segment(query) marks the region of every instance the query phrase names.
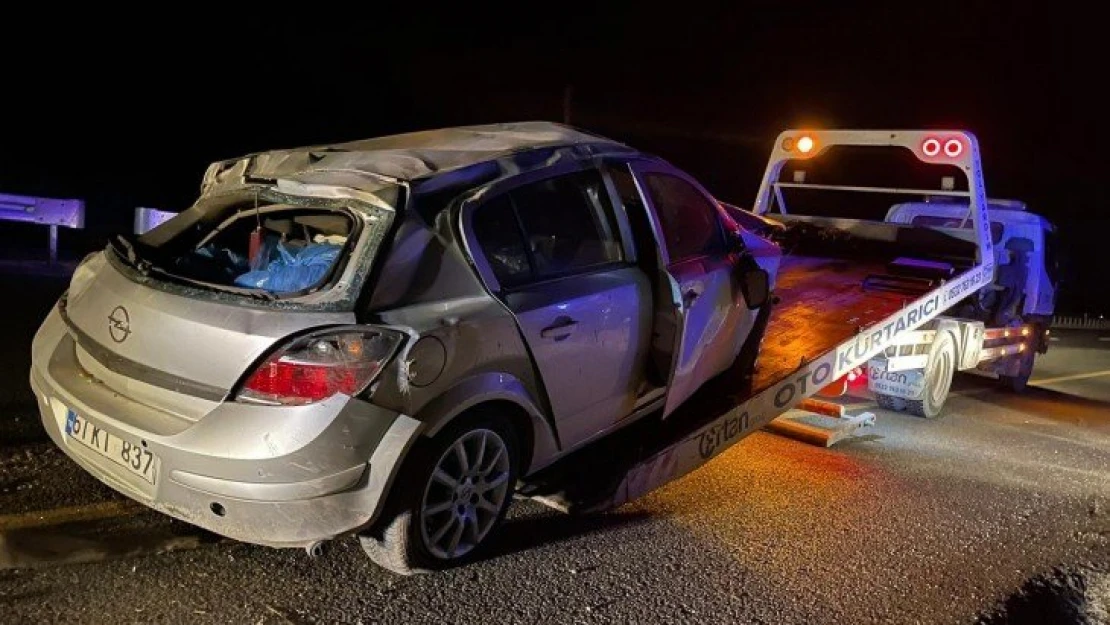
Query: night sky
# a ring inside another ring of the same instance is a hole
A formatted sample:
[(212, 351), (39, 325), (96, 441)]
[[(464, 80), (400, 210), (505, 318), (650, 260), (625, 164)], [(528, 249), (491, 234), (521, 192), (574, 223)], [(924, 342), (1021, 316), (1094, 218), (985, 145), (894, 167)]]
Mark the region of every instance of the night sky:
[[(108, 15), (104, 13), (8, 24), (1, 44), (0, 192), (87, 199), (90, 238), (127, 227), (135, 205), (180, 210), (193, 200), (207, 162), (257, 150), (344, 140), (447, 125), (562, 118), (564, 88), (572, 85), (571, 123), (662, 155), (699, 178), (722, 199), (749, 206), (772, 140), (785, 127), (962, 127), (974, 131), (981, 141), (989, 195), (1022, 199), (1061, 227), (1069, 262), (1061, 311), (1110, 314), (1110, 293), (1100, 244), (1110, 224), (1108, 213), (1106, 103), (1099, 96), (1108, 75), (1104, 30), (1090, 15), (1064, 10), (1059, 3), (915, 3), (766, 2), (697, 10), (683, 2), (665, 11), (642, 3), (622, 10), (543, 1), (526, 11), (496, 11), (481, 3), (458, 3), (448, 11), (417, 3), (380, 13), (351, 13), (335, 4), (309, 3), (296, 15), (258, 4), (251, 19), (219, 20), (215, 12)], [(5, 241), (20, 230), (0, 222)], [(147, 24), (143, 29), (123, 27), (132, 20)]]

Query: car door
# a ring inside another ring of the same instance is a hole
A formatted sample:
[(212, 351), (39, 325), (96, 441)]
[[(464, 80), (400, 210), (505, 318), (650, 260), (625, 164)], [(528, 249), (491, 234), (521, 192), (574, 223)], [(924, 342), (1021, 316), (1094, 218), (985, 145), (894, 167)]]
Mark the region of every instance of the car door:
[(717, 204), (692, 180), (678, 171), (657, 163), (636, 163), (633, 167), (639, 186), (648, 206), (662, 250), (674, 308), (674, 331), (659, 333), (663, 337), (673, 334), (671, 365), (664, 416), (669, 415), (707, 380), (724, 371), (732, 364), (755, 320), (755, 313), (746, 307), (737, 272), (738, 250), (727, 239)]
[(530, 182), (489, 199), (473, 210), (471, 222), (475, 237), (492, 277), (485, 276), (488, 284), (515, 317), (539, 371), (564, 448), (572, 447), (607, 429), (632, 412), (643, 374), (650, 337), (651, 288), (645, 274), (632, 262), (599, 170), (591, 169)]

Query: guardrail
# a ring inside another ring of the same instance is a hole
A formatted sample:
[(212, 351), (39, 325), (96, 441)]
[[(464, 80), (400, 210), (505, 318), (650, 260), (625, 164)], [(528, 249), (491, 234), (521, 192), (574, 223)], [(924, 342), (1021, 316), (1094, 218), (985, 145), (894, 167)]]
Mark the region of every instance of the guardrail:
[(57, 261), (57, 228), (61, 226), (78, 229), (84, 228), (85, 206), (84, 200), (44, 198), (6, 194), (0, 194), (0, 220), (37, 224), (49, 226), (49, 250), (51, 263)]
[(1082, 329), (1105, 330), (1110, 330), (1110, 319), (1097, 318), (1082, 316), (1054, 316), (1052, 327), (1062, 329)]

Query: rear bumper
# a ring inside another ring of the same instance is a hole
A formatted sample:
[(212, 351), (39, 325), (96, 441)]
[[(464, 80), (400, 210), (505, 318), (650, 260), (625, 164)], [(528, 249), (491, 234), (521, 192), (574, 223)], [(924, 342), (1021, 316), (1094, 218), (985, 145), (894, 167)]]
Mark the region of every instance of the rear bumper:
[[(35, 337), (30, 378), (46, 431), (55, 443), (82, 468), (112, 488), (160, 512), (236, 540), (277, 547), (300, 547), (355, 531), (374, 520), (407, 449), (418, 434), (420, 422), (360, 400), (339, 396), (305, 407), (267, 407), (224, 402), (194, 423), (115, 393), (80, 368), (73, 343), (56, 309), (51, 313)], [(151, 483), (66, 435), (65, 423), (70, 410), (117, 438), (150, 451), (156, 458)]]

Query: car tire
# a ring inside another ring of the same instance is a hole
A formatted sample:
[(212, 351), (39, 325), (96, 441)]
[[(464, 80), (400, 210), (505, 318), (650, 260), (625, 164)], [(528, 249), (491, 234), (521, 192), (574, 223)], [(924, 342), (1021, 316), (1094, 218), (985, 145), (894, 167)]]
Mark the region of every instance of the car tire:
[(945, 331), (938, 334), (931, 348), (929, 357), (925, 370), (925, 384), (924, 395), (921, 400), (911, 400), (906, 402), (908, 412), (917, 416), (929, 419), (939, 416), (949, 393), (957, 364), (956, 343), (951, 333)]
[(875, 400), (879, 407), (887, 410), (900, 412), (905, 410), (907, 403), (905, 399), (898, 397), (879, 393), (875, 393)]
[(772, 310), (773, 304), (769, 302), (758, 311), (752, 328), (733, 365), (741, 376), (751, 378), (754, 374), (758, 357), (766, 332)]
[(1021, 393), (1025, 391), (1033, 369), (1035, 355), (1032, 350), (1028, 349), (1023, 352), (1021, 363), (1021, 368), (1019, 374), (1015, 376), (1010, 376), (1000, 375), (999, 380), (1003, 387), (1015, 393)]
[(483, 552), (503, 520), (512, 500), (519, 469), (518, 440), (508, 419), (495, 415), (481, 414), (450, 425), (437, 435), (412, 451), (393, 487), (382, 518), (371, 530), (358, 536), (364, 551), (374, 563), (397, 574), (408, 575), (446, 569), (472, 561)]

